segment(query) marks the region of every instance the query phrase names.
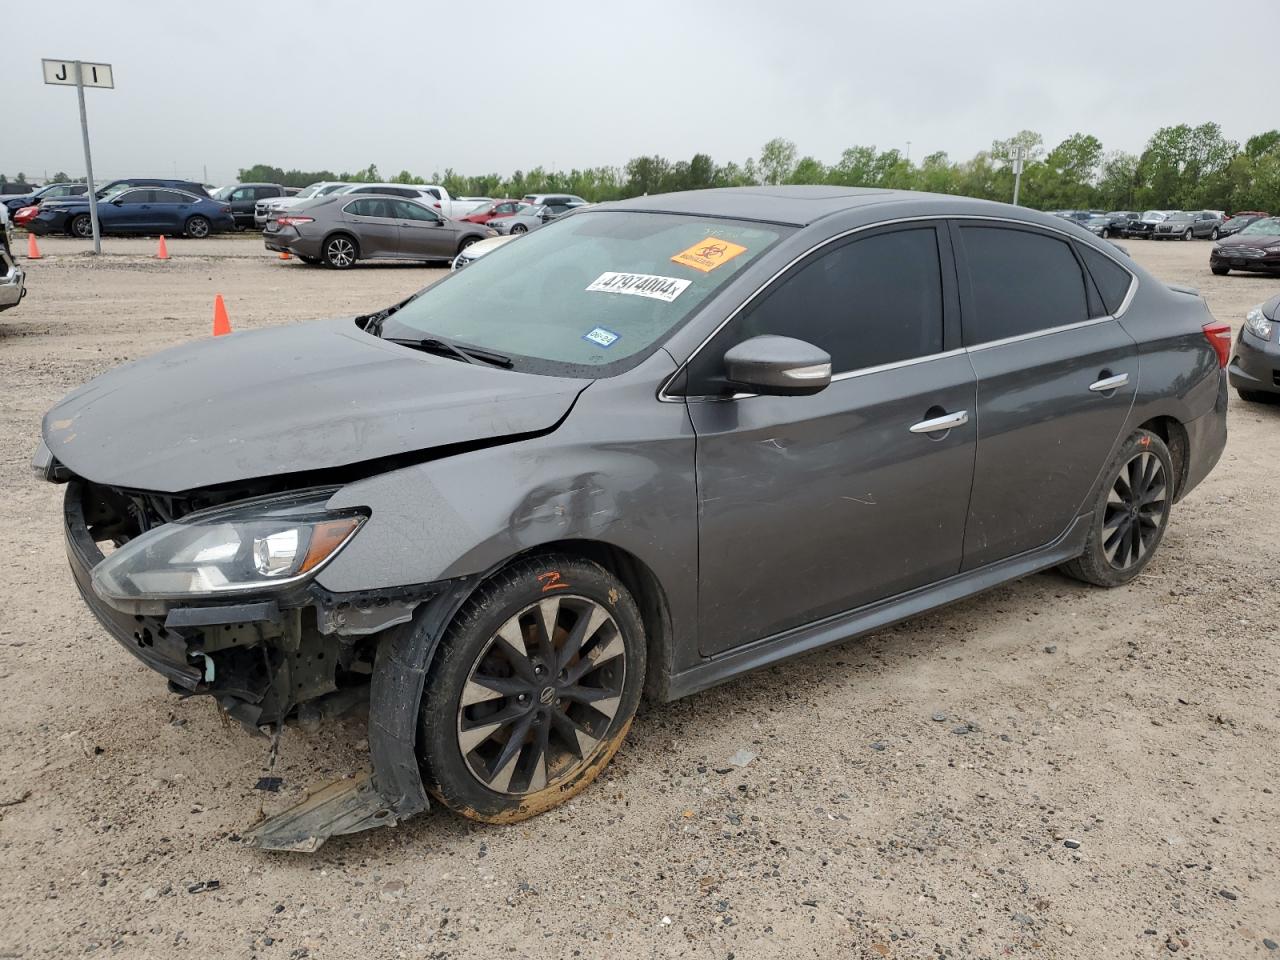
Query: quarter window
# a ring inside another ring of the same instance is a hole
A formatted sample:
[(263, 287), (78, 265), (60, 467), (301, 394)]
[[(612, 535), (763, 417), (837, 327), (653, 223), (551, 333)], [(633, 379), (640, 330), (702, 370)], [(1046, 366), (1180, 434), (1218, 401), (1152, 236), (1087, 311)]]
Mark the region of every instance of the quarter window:
[(995, 227), (962, 226), (960, 230), (972, 293), (972, 308), (963, 318), (965, 345), (974, 345), (1084, 321), (1089, 317), (1084, 276), (1068, 242), (1029, 231)]
[(1078, 243), (1077, 247), (1099, 292), (1107, 313), (1113, 315), (1118, 312), (1127, 294), (1133, 280), (1131, 274), (1114, 261), (1088, 245)]
[(743, 340), (768, 334), (792, 337), (812, 343), (831, 354), (834, 374), (940, 353), (943, 343), (943, 302), (939, 250), (934, 226), (894, 231), (854, 240), (800, 264), (741, 314), (696, 356), (691, 366), (690, 392), (696, 395), (723, 391), (723, 354)]

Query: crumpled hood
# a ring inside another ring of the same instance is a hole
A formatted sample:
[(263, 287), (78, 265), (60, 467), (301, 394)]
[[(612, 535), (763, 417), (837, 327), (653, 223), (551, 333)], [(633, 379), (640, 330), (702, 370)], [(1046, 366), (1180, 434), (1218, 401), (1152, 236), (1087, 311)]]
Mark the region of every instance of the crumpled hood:
[(589, 381), (538, 376), (422, 353), (363, 333), (350, 318), (271, 328), (189, 343), (109, 371), (67, 395), (44, 416), (42, 435), (53, 456), (75, 474), (101, 484), (170, 493), (230, 482), (347, 465), (386, 456), (549, 429), (563, 417)]

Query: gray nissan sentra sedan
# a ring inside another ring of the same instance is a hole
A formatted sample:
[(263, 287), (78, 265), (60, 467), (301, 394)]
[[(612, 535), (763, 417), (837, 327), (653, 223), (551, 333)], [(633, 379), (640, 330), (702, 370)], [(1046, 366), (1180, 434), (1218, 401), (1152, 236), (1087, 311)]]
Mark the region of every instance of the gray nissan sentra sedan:
[(619, 202), (575, 212), (391, 307), (357, 318), (282, 326), (181, 346), (105, 374), (70, 394), (45, 416), (36, 472), (65, 488), (66, 541), (75, 582), (106, 631), (183, 695), (207, 694), (252, 730), (275, 731), (284, 719), (318, 720), (367, 702), (372, 770), (258, 826), (250, 840), (267, 848), (314, 849), (327, 836), (395, 822), (438, 802), (489, 823), (521, 820), (584, 789), (622, 744), (642, 694), (669, 700), (1053, 566), (1100, 587), (1129, 583), (1153, 558), (1177, 501), (1207, 476), (1225, 446), (1228, 325), (1216, 323), (1196, 291), (1169, 287), (1086, 230), (1020, 207), (917, 193), (814, 187), (705, 190)]

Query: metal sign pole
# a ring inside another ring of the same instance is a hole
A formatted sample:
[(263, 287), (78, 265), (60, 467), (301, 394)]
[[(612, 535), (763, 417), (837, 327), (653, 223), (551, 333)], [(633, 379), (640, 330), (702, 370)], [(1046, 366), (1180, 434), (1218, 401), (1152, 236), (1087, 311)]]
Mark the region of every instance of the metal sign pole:
[(85, 101), (82, 64), (78, 59), (75, 63), (76, 86), (79, 105), (79, 111), (86, 169), (86, 179), (95, 254), (101, 254), (101, 243), (96, 194), (92, 166)]
[(1024, 150), (1022, 146), (1018, 146), (1015, 153), (1014, 164), (1015, 181), (1012, 201), (1013, 205), (1018, 205), (1018, 200), (1020, 185), (1020, 181), (1023, 169), (1024, 161)]

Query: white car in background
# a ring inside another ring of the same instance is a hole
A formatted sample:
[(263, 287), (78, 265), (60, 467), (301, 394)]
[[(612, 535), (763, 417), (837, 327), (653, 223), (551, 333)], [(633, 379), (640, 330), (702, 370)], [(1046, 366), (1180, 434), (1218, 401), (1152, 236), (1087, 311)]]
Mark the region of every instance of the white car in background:
[(25, 274), (12, 255), (13, 237), (12, 226), (7, 207), (0, 203), (0, 311), (6, 310), (17, 305), (25, 294)]
[(468, 246), (456, 255), (449, 268), (454, 271), (459, 270), (480, 259), (517, 238), (515, 236), (507, 235), (487, 238), (476, 242)]

